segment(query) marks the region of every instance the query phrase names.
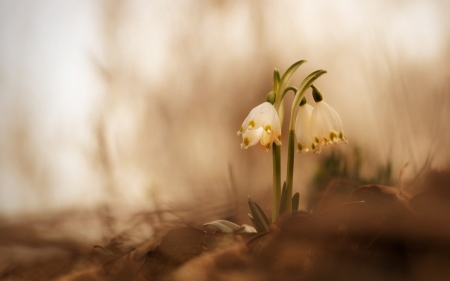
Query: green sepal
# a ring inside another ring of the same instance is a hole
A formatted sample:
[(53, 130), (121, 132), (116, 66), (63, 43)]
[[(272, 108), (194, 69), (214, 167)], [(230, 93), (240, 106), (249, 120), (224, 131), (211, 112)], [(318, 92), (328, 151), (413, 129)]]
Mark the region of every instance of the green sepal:
[(299, 105), (300, 106), (302, 106), (307, 103), (306, 99), (307, 98), (303, 97)]
[(278, 69), (276, 68), (274, 69), (273, 80), (273, 92), (276, 93), (277, 93), (280, 83), (281, 79), (280, 77), (280, 73)]
[(299, 192), (296, 192), (292, 198), (292, 211), (293, 213), (298, 212), (299, 204)]
[(323, 99), (322, 95), (320, 91), (317, 87), (316, 88), (314, 84), (311, 85), (312, 90), (312, 94), (315, 102), (319, 102), (323, 100)]
[(251, 214), (249, 214), (249, 216), (254, 226), (258, 233), (261, 232), (265, 232), (269, 230), (269, 221), (266, 216), (262, 210), (259, 206), (259, 205), (254, 202), (249, 198), (248, 199), (248, 203), (250, 208)]
[(265, 100), (273, 105), (274, 104), (276, 100), (276, 96), (274, 92), (272, 91), (270, 92), (266, 95), (266, 99)]
[(287, 191), (286, 182), (284, 182), (282, 190), (280, 202), (279, 215), (285, 213), (286, 209), (286, 199)]

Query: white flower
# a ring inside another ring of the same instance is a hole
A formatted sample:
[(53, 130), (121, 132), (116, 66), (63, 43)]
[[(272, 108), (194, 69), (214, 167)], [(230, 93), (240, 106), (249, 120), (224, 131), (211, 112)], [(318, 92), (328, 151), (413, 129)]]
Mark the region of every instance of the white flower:
[(334, 109), (322, 100), (318, 100), (311, 114), (310, 127), (310, 132), (313, 139), (312, 149), (314, 154), (317, 154), (321, 152), (321, 148), (323, 145), (336, 144), (340, 142), (347, 143), (346, 139), (343, 132), (343, 128), (341, 120), (339, 116)]
[(277, 145), (281, 145), (281, 128), (278, 115), (272, 104), (268, 102), (265, 102), (260, 105), (252, 109), (248, 116), (244, 121), (240, 129), (237, 133), (238, 136), (242, 134), (243, 141), (240, 148), (246, 149), (251, 146), (255, 145), (258, 141), (268, 149), (269, 149), (274, 141)]
[(313, 110), (313, 107), (307, 103), (305, 99), (305, 103), (301, 103), (297, 113), (295, 127), (295, 132), (297, 143), (297, 152), (307, 153), (310, 149), (310, 148), (313, 143), (313, 139), (310, 132), (310, 124), (311, 114)]

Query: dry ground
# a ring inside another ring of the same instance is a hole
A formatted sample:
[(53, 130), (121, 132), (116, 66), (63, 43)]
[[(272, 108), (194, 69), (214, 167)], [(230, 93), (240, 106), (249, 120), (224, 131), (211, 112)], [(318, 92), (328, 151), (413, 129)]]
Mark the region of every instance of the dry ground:
[[(196, 225), (184, 226), (179, 223), (165, 223), (163, 214), (137, 214), (128, 223), (133, 225), (110, 239), (106, 234), (99, 244), (93, 244), (94, 238), (85, 236), (84, 242), (77, 238), (77, 232), (85, 233), (100, 222), (102, 231), (107, 232), (113, 219), (102, 213), (97, 222), (90, 215), (66, 214), (54, 219), (31, 220), (21, 223), (3, 223), (0, 227), (0, 280), (7, 280), (336, 280), (450, 280), (450, 172), (433, 171), (428, 173), (415, 194), (411, 195), (397, 188), (378, 185), (369, 185), (357, 188), (348, 194), (334, 193), (330, 190), (322, 194), (321, 200), (310, 213), (300, 212), (290, 217), (280, 217), (268, 233), (248, 234), (224, 234)], [(71, 226), (76, 225), (77, 231)]]

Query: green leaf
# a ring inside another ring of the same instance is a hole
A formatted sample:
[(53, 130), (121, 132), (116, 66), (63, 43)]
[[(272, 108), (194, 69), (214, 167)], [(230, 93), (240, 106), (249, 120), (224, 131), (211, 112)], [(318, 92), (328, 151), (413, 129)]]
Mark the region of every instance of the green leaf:
[(248, 214), (257, 231), (260, 232), (264, 232), (269, 230), (269, 221), (266, 216), (262, 210), (259, 206), (259, 205), (254, 202), (249, 198), (248, 199), (248, 203), (250, 208), (251, 214), (252, 215)]
[(225, 220), (217, 220), (205, 224), (202, 226), (212, 226), (220, 230), (221, 232), (226, 233), (233, 233), (241, 231), (244, 227), (238, 225), (232, 222)]
[(245, 225), (240, 226), (232, 222), (225, 220), (217, 220), (205, 224), (202, 226), (210, 226), (214, 227), (218, 229), (223, 233), (253, 233), (257, 231), (252, 227), (244, 224)]
[(277, 91), (279, 87), (281, 79), (280, 78), (280, 74), (279, 70), (275, 68), (273, 78), (273, 92), (276, 93), (277, 93)]
[(258, 233), (265, 232), (264, 227), (257, 221), (256, 221), (250, 213), (248, 213), (248, 217), (249, 217), (253, 225)]
[(286, 182), (284, 182), (281, 195), (280, 204), (279, 213), (280, 215), (284, 213), (285, 213), (286, 209), (286, 201), (287, 191)]
[(294, 212), (298, 212), (299, 204), (299, 192), (296, 192), (292, 198), (292, 210), (293, 214)]
[(267, 229), (270, 224), (270, 223), (267, 217), (263, 211), (257, 203), (253, 202), (253, 203), (257, 209), (258, 211), (258, 216), (259, 216), (263, 219), (264, 223), (267, 225)]
[(280, 84), (279, 90), (282, 91), (283, 91), (285, 87), (289, 84), (292, 77), (295, 72), (303, 63), (308, 62), (305, 60), (300, 60), (291, 65), (286, 71), (283, 75), (281, 79)]
[(302, 82), (298, 88), (301, 92), (302, 92), (308, 89), (313, 83), (317, 78), (326, 73), (328, 72), (324, 70), (316, 70), (307, 76)]
[(257, 230), (259, 233), (259, 230), (253, 217), (250, 213), (248, 213), (248, 217), (249, 217), (253, 225)]

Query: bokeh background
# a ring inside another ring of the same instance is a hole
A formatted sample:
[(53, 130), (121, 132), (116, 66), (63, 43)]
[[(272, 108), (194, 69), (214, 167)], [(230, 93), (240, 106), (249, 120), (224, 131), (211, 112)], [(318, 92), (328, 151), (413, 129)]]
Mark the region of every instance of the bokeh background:
[(380, 166), (390, 164), (394, 186), (404, 163), (410, 163), (403, 177), (411, 182), (423, 168), (446, 169), (450, 163), (450, 132), (448, 125), (450, 114), (450, 2), (445, 0), (317, 1), (174, 1), (73, 0), (55, 1), (0, 0), (0, 216), (7, 219), (75, 210), (88, 210), (105, 206), (119, 212), (180, 208), (208, 210), (208, 219), (225, 217), (234, 212), (248, 212), (238, 206), (245, 206), (247, 196), (268, 202), (271, 194), (271, 155), (258, 146), (241, 151), (236, 133), (250, 109), (261, 103), (271, 88), (274, 67), (283, 72), (298, 59), (309, 60), (297, 72), (291, 84), (298, 85), (306, 75), (317, 69), (325, 69), (329, 72), (316, 82), (327, 102), (339, 112), (349, 144), (326, 148), (321, 156), (297, 155), (293, 189), (301, 193), (301, 208), (307, 209), (308, 185), (321, 166), (320, 160), (335, 151), (351, 159), (357, 155), (362, 175), (372, 177)]

